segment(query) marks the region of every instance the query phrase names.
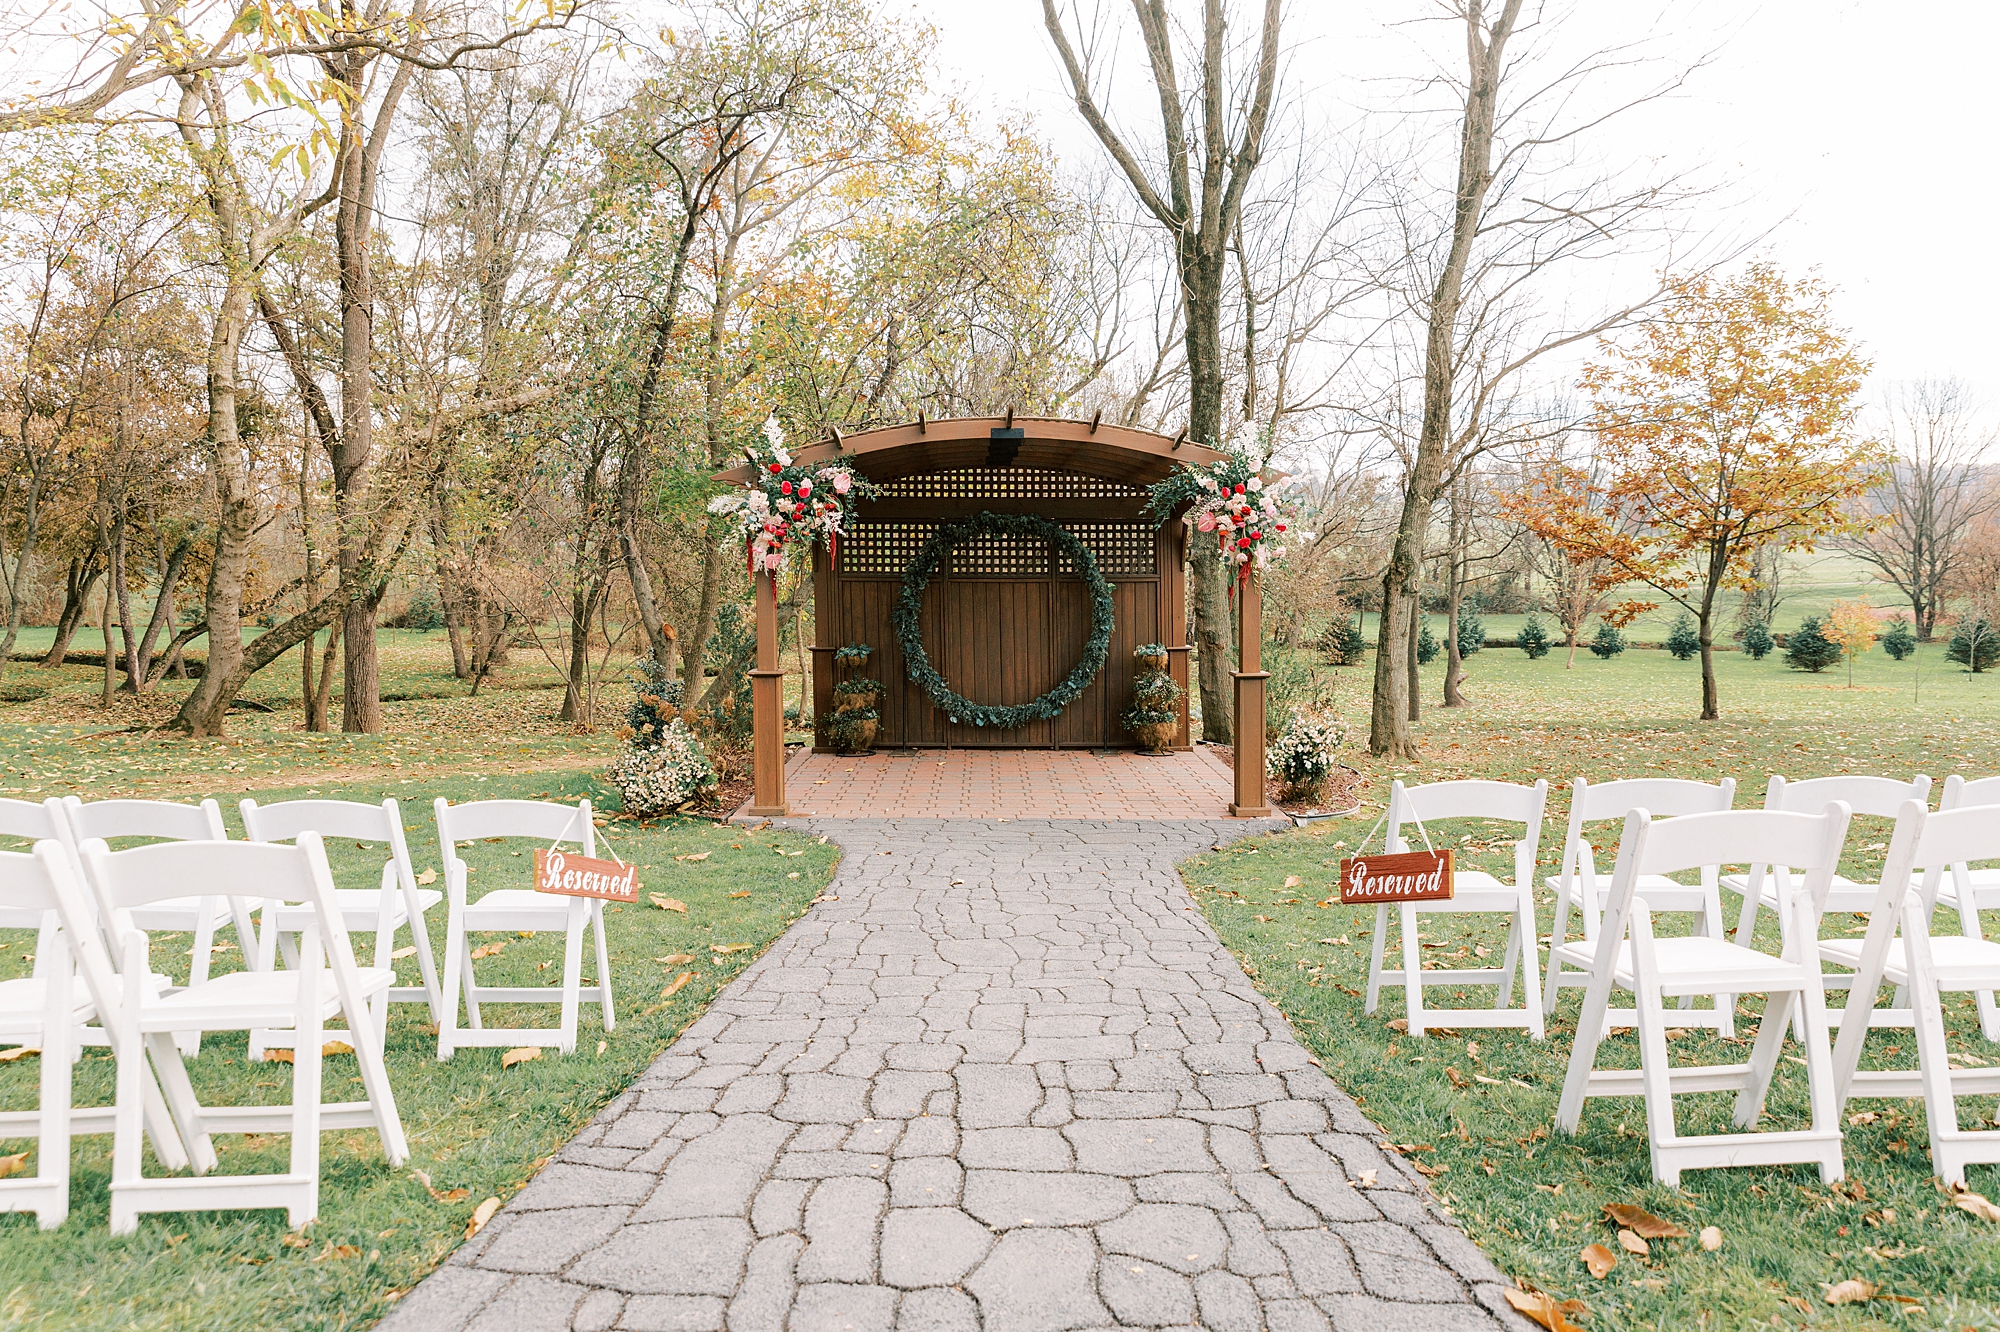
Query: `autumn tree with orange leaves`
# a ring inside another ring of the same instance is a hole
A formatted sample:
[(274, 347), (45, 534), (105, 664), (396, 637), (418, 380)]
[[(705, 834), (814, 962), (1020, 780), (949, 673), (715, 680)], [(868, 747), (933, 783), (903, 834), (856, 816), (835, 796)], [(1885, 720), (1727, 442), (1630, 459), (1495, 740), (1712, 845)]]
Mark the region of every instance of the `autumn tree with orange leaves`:
[[(1625, 583), (1642, 583), (1695, 616), (1701, 647), (1703, 720), (1720, 716), (1712, 647), (1718, 594), (1749, 583), (1753, 553), (1768, 542), (1788, 551), (1812, 550), (1819, 540), (1856, 529), (1852, 503), (1873, 481), (1881, 459), (1877, 445), (1855, 434), (1856, 400), (1868, 365), (1829, 314), (1830, 291), (1815, 278), (1789, 279), (1773, 265), (1758, 263), (1732, 278), (1705, 276), (1684, 282), (1659, 317), (1624, 343), (1607, 339), (1581, 381), (1594, 398), (1593, 425), (1605, 471), (1594, 495), (1522, 515), (1532, 529), (1581, 560), (1599, 559)], [(1624, 609), (1635, 612), (1657, 603), (1631, 602)]]

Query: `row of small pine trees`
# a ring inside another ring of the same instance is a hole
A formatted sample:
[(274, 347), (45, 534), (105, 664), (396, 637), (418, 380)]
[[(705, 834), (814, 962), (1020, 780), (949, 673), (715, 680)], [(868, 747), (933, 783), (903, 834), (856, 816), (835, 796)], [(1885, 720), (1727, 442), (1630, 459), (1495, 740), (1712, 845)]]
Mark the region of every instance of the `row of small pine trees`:
[[(1788, 667), (1816, 673), (1839, 663), (1846, 650), (1829, 635), (1825, 617), (1809, 617), (1786, 640), (1782, 657)], [(2000, 632), (1982, 619), (1960, 621), (1947, 645), (1945, 658), (1980, 673), (2000, 664)], [(1318, 644), (1335, 666), (1357, 665), (1369, 647), (1359, 616), (1336, 618)], [(1700, 653), (1700, 638), (1693, 618), (1682, 612), (1671, 625), (1663, 646), (1676, 660), (1690, 660)], [(1896, 617), (1876, 640), (1892, 659), (1902, 662), (1917, 650), (1918, 641), (1908, 617)], [(1516, 636), (1516, 645), (1532, 660), (1547, 654), (1556, 641), (1539, 619), (1531, 615)], [(1630, 647), (1619, 627), (1602, 621), (1586, 648), (1601, 659), (1610, 660)], [(1466, 614), (1459, 620), (1458, 645), (1461, 658), (1481, 652), (1488, 636), (1479, 615)], [(1753, 660), (1762, 660), (1778, 646), (1767, 624), (1756, 622), (1744, 629), (1741, 649)], [(1427, 618), (1421, 625), (1417, 646), (1418, 664), (1429, 665), (1443, 649)]]

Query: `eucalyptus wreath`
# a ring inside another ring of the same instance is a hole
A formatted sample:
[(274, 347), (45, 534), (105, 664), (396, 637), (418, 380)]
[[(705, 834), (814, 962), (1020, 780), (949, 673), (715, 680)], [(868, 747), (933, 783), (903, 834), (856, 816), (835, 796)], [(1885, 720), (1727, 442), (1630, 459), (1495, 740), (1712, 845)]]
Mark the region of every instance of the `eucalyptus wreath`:
[[(1059, 716), (1087, 687), (1106, 662), (1113, 623), (1113, 592), (1089, 550), (1074, 534), (1038, 515), (982, 512), (968, 519), (940, 526), (906, 569), (892, 618), (910, 678), (955, 722), (1009, 729)], [(947, 553), (968, 539), (984, 535), (1031, 537), (1047, 541), (1066, 555), (1089, 588), (1092, 599), (1092, 633), (1078, 662), (1065, 678), (1044, 694), (1022, 705), (996, 706), (974, 703), (957, 694), (933, 667), (922, 642), (920, 619), (923, 592)]]

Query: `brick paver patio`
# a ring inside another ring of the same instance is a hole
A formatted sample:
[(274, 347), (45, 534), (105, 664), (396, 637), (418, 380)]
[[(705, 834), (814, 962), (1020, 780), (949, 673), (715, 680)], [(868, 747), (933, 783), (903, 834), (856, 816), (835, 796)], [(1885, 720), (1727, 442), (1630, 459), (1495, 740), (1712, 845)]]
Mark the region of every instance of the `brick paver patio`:
[(671, 1329), (785, 1332), (922, 1328), (1013, 1332), (1114, 1326), (1384, 1332), (1529, 1326), (1505, 1308), (1498, 1271), (1433, 1204), (1422, 1180), (1379, 1146), (1379, 1131), (1315, 1066), (1209, 930), (1171, 867), (1179, 858), (1259, 826), (1226, 822), (841, 821), (812, 824), (846, 849), (832, 893), (725, 992), (659, 1061), (381, 1325), (392, 1332), (538, 1332), (542, 1329)]
[(1203, 750), (1152, 757), (1126, 751), (961, 749), (887, 751), (857, 758), (807, 753), (793, 759), (787, 769), (787, 796), (794, 816), (833, 819), (900, 817), (966, 819), (1210, 819), (1223, 817), (1232, 797), (1230, 772), (1220, 759)]

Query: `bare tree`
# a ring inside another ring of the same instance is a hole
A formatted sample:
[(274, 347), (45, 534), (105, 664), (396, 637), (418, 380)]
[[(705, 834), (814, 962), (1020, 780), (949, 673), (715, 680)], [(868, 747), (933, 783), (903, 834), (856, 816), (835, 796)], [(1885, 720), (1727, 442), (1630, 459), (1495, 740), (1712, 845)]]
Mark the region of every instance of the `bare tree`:
[(1896, 455), (1864, 502), (1876, 526), (1843, 542), (1843, 547), (1869, 564), (1910, 601), (1918, 639), (1930, 641), (1972, 525), (2000, 505), (2000, 493), (1988, 473), (1984, 460), (1994, 441), (1994, 430), (1979, 423), (1970, 391), (1961, 380), (1920, 380), (1898, 387), (1888, 411), (1888, 433)]
[[(1189, 434), (1199, 442), (1219, 447), (1225, 436), (1223, 327), (1232, 243), (1238, 234), (1243, 201), (1264, 148), (1279, 71), (1281, 0), (1265, 0), (1261, 27), (1247, 71), (1232, 70), (1226, 0), (1202, 0), (1194, 86), (1184, 92), (1175, 49), (1176, 28), (1164, 0), (1132, 0), (1161, 117), (1164, 171), (1157, 181), (1104, 111), (1108, 78), (1096, 59), (1103, 24), (1076, 18), (1075, 27), (1085, 39), (1080, 58), (1054, 0), (1043, 0), (1044, 19), (1082, 116), (1126, 177), (1143, 206), (1172, 237), (1186, 320), (1184, 341), (1189, 385)], [(1196, 542), (1193, 578), (1204, 739), (1224, 743), (1230, 738), (1227, 670), (1231, 640), (1223, 572), (1215, 554)]]

